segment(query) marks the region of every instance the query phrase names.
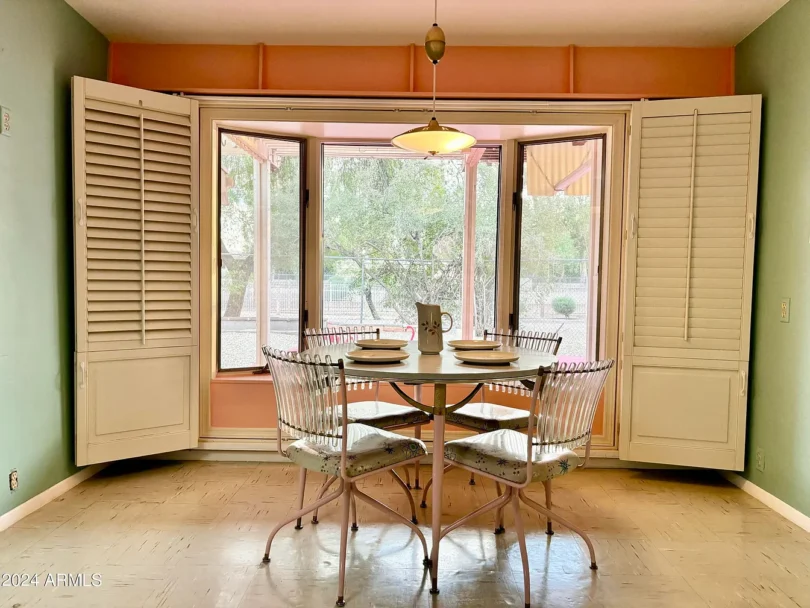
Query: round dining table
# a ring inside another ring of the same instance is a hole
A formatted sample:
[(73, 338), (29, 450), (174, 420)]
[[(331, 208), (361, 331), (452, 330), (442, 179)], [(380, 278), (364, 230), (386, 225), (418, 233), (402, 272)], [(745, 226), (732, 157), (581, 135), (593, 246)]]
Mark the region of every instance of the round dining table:
[[(438, 354), (420, 354), (416, 342), (410, 342), (403, 350), (409, 353), (409, 358), (397, 363), (356, 363), (346, 357), (347, 353), (358, 348), (354, 345), (345, 343), (314, 347), (301, 353), (324, 358), (328, 356), (335, 362), (342, 358), (344, 364), (345, 374), (348, 378), (384, 382), (388, 382), (399, 396), (407, 403), (431, 415), (434, 422), (432, 461), (432, 542), (430, 563), (431, 573), (431, 594), (439, 594), (438, 581), (439, 545), (442, 534), (441, 521), (443, 488), (445, 416), (469, 403), (488, 382), (513, 380), (522, 382), (526, 388), (531, 389), (538, 374), (549, 368), (557, 361), (557, 356), (519, 347), (501, 346), (499, 350), (513, 352), (520, 356), (516, 361), (505, 365), (484, 365), (464, 363), (455, 358), (455, 351), (446, 348)], [(447, 404), (447, 384), (462, 384), (471, 385), (470, 393), (455, 404)], [(433, 385), (433, 404), (421, 403), (421, 386), (425, 384)], [(415, 385), (414, 398), (405, 393), (400, 384)]]

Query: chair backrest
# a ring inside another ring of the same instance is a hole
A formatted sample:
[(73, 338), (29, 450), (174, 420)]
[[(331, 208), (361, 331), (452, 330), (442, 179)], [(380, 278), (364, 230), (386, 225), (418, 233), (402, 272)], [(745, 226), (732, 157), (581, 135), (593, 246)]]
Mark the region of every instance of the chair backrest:
[(572, 449), (583, 446), (590, 440), (595, 413), (608, 375), (614, 363), (613, 359), (581, 363), (555, 363), (550, 370), (538, 376), (539, 391), (536, 389), (531, 408), (530, 424), (536, 421), (532, 442), (535, 448), (561, 448)]
[(340, 326), (342, 327), (318, 328), (307, 328), (304, 332), (304, 342), (305, 348), (312, 348), (318, 346), (324, 346), (335, 344), (352, 343), (361, 339), (380, 339), (380, 329), (369, 326)]
[(529, 331), (493, 329), (494, 330), (484, 330), (484, 339), (489, 339), (499, 341), (505, 345), (525, 348), (556, 355), (559, 349), (562, 339), (557, 332), (529, 332)]
[(279, 429), (277, 445), (281, 454), (281, 430), (298, 439), (303, 439), (322, 444), (339, 445), (346, 432), (347, 408), (345, 377), (342, 359), (335, 363), (328, 357), (324, 360), (304, 354), (283, 351), (262, 347), (273, 377)]
[[(494, 330), (484, 330), (484, 339), (496, 340), (507, 346), (521, 347), (546, 353), (557, 355), (563, 338), (557, 332), (534, 332), (514, 330), (492, 329)], [(499, 381), (490, 383), (488, 387), (496, 391), (521, 394), (528, 397), (531, 393), (518, 381)], [(481, 390), (481, 400), (485, 402), (485, 392)]]
[[(326, 328), (306, 328), (304, 332), (304, 348), (308, 349), (320, 346), (326, 346), (336, 344), (350, 344), (362, 339), (380, 339), (380, 329), (369, 326), (341, 326)], [(366, 380), (348, 380), (346, 384), (348, 390), (354, 390), (375, 387), (375, 401), (378, 401), (379, 383)]]

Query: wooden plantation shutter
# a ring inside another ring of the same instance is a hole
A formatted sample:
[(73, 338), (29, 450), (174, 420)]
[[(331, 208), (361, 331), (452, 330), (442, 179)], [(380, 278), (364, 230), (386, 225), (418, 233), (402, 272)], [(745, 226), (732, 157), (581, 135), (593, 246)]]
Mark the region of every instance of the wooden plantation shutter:
[(77, 461), (81, 464), (191, 447), (197, 442), (198, 275), (197, 194), (198, 157), (197, 103), (192, 100), (74, 77), (73, 86), (77, 380)]
[(743, 467), (745, 422), (760, 118), (760, 97), (734, 97), (637, 103), (633, 109), (627, 260), (621, 451), (623, 459), (734, 469)]

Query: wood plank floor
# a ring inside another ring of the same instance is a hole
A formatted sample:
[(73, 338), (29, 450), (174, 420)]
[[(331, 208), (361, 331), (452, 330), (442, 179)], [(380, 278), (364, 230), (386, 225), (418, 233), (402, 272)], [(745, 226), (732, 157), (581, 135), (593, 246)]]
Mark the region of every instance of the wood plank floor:
[[(296, 532), (290, 524), (275, 539), (269, 567), (260, 563), (267, 533), (295, 505), (296, 468), (278, 464), (191, 462), (159, 463), (140, 461), (112, 467), (0, 534), (0, 573), (39, 574), (39, 588), (0, 587), (1, 608), (46, 607), (328, 607), (335, 604), (338, 565), (339, 509), (335, 503), (321, 510), (321, 523)], [(582, 541), (561, 527), (552, 538), (544, 534), (545, 523), (533, 512), (525, 511), (532, 576), (532, 606), (555, 607), (810, 607), (810, 536), (713, 474), (651, 471), (584, 470), (555, 481), (554, 504), (567, 517), (589, 530), (596, 545), (600, 570), (591, 572)], [(407, 528), (358, 503), (360, 530), (350, 535), (346, 594), (347, 606), (422, 607), (523, 606), (522, 573), (518, 547), (507, 510), (507, 533), (496, 537), (491, 514), (449, 535), (442, 543), (440, 563), (440, 596), (431, 596), (418, 541)], [(495, 496), (491, 482), (468, 486), (466, 475), (457, 470), (448, 474), (443, 518), (449, 522)], [(382, 474), (362, 482), (366, 492), (407, 515), (407, 498)], [(85, 573), (88, 586), (94, 573), (101, 577), (101, 587), (43, 587), (48, 575)], [(430, 508), (419, 510), (420, 523), (429, 539)], [(308, 493), (313, 493), (323, 476), (310, 474)], [(530, 492), (542, 501), (542, 485)], [(423, 483), (430, 474), (423, 468)]]

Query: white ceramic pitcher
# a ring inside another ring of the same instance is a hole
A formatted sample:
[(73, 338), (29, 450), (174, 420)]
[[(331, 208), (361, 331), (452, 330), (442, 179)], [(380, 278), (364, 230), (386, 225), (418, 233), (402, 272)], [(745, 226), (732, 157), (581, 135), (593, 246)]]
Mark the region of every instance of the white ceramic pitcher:
[[(442, 312), (439, 305), (419, 303), (417, 301), (416, 305), (418, 313), (418, 349), (423, 354), (437, 354), (441, 352), (443, 348), (443, 339), (442, 334), (452, 329), (453, 323), (453, 318), (448, 312)], [(450, 320), (450, 326), (446, 329), (442, 329), (442, 318), (445, 314)]]

